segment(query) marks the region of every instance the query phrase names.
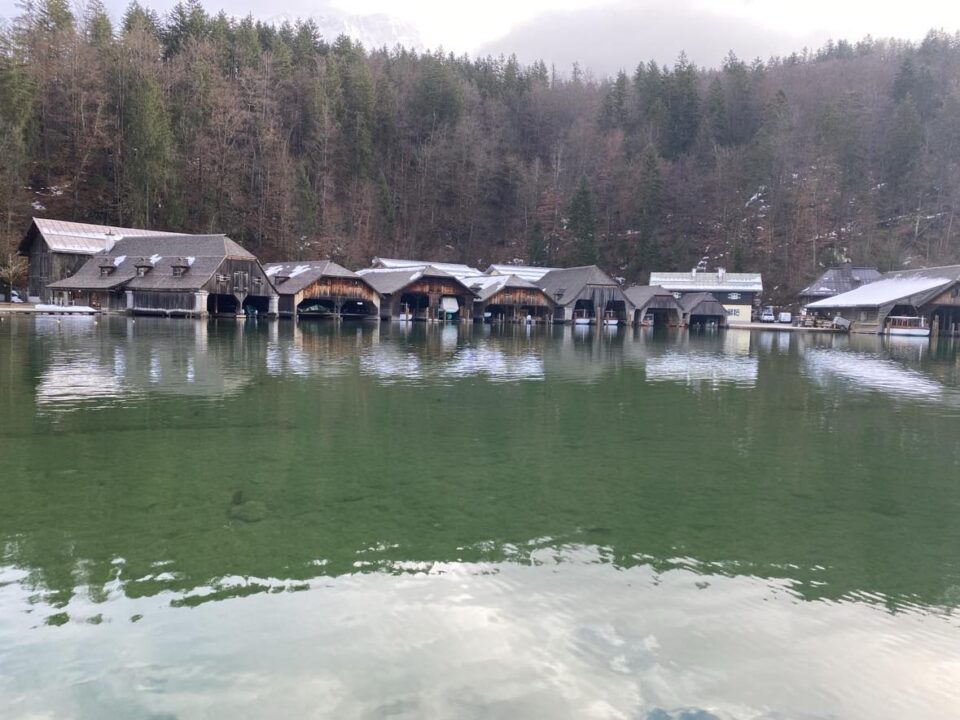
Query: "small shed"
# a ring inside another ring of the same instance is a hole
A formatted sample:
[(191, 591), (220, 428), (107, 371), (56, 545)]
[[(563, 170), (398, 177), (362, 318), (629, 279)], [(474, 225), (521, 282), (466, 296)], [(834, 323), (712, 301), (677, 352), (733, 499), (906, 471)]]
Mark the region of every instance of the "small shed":
[(798, 294), (802, 306), (807, 304), (848, 292), (864, 285), (880, 280), (884, 276), (874, 267), (854, 267), (848, 263), (830, 268)]
[(88, 305), (105, 310), (124, 310), (138, 314), (184, 315), (201, 316), (211, 313), (235, 315), (245, 311), (261, 314), (277, 314), (277, 295), (256, 257), (224, 235), (128, 237), (117, 241), (109, 251), (90, 259), (72, 276), (48, 285), (57, 303), (68, 305)]
[(280, 317), (289, 317), (372, 318), (379, 318), (380, 296), (363, 277), (332, 261), (324, 260), (264, 264), (264, 269), (279, 296), (278, 308)]
[(32, 301), (51, 302), (54, 294), (48, 288), (49, 284), (74, 275), (91, 257), (108, 252), (117, 241), (125, 237), (159, 237), (180, 235), (180, 233), (100, 225), (39, 218), (34, 218), (19, 245), (17, 253), (28, 258), (28, 296)]
[(463, 282), (469, 286), (477, 295), (474, 305), (474, 319), (486, 322), (529, 322), (545, 323), (551, 320), (555, 304), (545, 292), (533, 283), (514, 275), (480, 276), (464, 278)]
[(545, 274), (537, 283), (555, 303), (554, 322), (580, 322), (595, 323), (602, 320), (626, 324), (632, 320), (632, 306), (619, 283), (595, 265), (553, 270)]
[(420, 321), (471, 321), (473, 317), (473, 306), (476, 295), (471, 289), (455, 276), (431, 266), (404, 269), (369, 268), (356, 272), (381, 296), (380, 317), (385, 320)]
[(634, 308), (633, 322), (637, 324), (659, 326), (681, 326), (683, 322), (683, 308), (671, 292), (660, 286), (652, 285), (645, 286), (633, 286), (624, 291)]
[(683, 296), (680, 301), (683, 311), (684, 322), (688, 327), (699, 328), (708, 328), (712, 327), (721, 328), (727, 326), (727, 310), (712, 293), (694, 293)]

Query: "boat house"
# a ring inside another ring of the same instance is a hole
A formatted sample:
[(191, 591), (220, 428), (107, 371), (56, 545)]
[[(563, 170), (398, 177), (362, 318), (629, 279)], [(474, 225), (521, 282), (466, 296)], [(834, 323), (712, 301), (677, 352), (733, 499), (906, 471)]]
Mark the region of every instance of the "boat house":
[(647, 286), (635, 286), (628, 288), (624, 292), (634, 309), (633, 323), (638, 324), (657, 326), (681, 326), (683, 322), (683, 308), (671, 292), (660, 286), (649, 285)]
[(617, 282), (595, 265), (553, 270), (544, 275), (537, 283), (555, 303), (554, 322), (574, 322), (594, 324), (601, 321), (609, 323), (626, 324), (632, 320), (632, 305)]
[(799, 293), (799, 301), (804, 305), (841, 294), (878, 280), (882, 278), (882, 274), (874, 267), (854, 267), (850, 264), (842, 264), (828, 269), (818, 278)]
[(18, 247), (17, 254), (28, 258), (28, 297), (33, 302), (50, 302), (54, 294), (47, 288), (48, 284), (74, 275), (93, 256), (109, 252), (115, 242), (125, 237), (159, 237), (179, 235), (179, 233), (99, 225), (38, 218), (33, 218), (29, 227)]
[(947, 266), (886, 273), (878, 280), (844, 293), (808, 304), (807, 311), (825, 317), (839, 317), (849, 323), (851, 332), (878, 334), (886, 332), (890, 318), (922, 318), (931, 335), (960, 335), (960, 265)]
[(278, 308), (280, 317), (309, 316), (337, 318), (343, 317), (370, 318), (379, 318), (380, 297), (376, 290), (361, 276), (334, 262), (327, 260), (265, 264), (264, 269), (279, 296)]
[(48, 284), (56, 303), (67, 305), (87, 305), (100, 309), (146, 314), (203, 316), (208, 314), (277, 313), (277, 295), (256, 257), (224, 235), (126, 237), (113, 244), (110, 250), (90, 258), (74, 276)]
[(710, 272), (694, 267), (689, 273), (667, 272), (657, 272), (651, 273), (649, 285), (658, 285), (673, 293), (676, 298), (682, 301), (686, 295), (694, 294), (709, 293), (725, 307), (729, 323), (749, 323), (752, 318), (752, 308), (758, 304), (763, 290), (762, 277), (760, 273), (728, 273), (722, 267)]
[(422, 321), (471, 321), (473, 317), (473, 306), (476, 295), (464, 282), (447, 272), (428, 265), (422, 267), (416, 266), (405, 269), (379, 268), (368, 268), (357, 272), (380, 296), (380, 317), (385, 320)]
[(489, 322), (526, 322), (547, 323), (552, 319), (555, 304), (547, 294), (533, 283), (514, 275), (481, 275), (474, 277), (469, 277), (462, 279), (477, 295), (474, 305), (474, 319)]
[(683, 321), (689, 328), (722, 328), (727, 326), (729, 321), (729, 314), (727, 309), (712, 293), (691, 293), (683, 295), (679, 302), (683, 309)]

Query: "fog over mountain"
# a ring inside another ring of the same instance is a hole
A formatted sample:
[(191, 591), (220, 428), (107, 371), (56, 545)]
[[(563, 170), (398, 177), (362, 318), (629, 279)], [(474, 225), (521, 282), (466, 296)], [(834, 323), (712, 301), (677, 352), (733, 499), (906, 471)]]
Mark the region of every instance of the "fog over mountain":
[(584, 69), (600, 76), (612, 75), (621, 69), (632, 70), (638, 62), (653, 59), (663, 64), (672, 64), (682, 50), (695, 65), (717, 67), (731, 49), (741, 58), (766, 58), (820, 46), (828, 39), (828, 32), (818, 31), (791, 34), (770, 28), (755, 20), (712, 11), (688, 2), (669, 2), (665, 0), (653, 0), (649, 2), (620, 2), (601, 8), (587, 8), (563, 12), (549, 12), (534, 20), (517, 25), (509, 34), (479, 47), (479, 54), (515, 54), (524, 63), (541, 59), (567, 74), (575, 61)]

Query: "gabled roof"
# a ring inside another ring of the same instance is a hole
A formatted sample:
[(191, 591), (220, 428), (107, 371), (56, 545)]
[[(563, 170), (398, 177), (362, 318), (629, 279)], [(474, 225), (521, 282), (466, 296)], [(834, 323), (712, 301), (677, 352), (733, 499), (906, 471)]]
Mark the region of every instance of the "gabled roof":
[[(546, 295), (541, 288), (529, 281), (514, 275), (489, 275), (485, 274), (472, 277), (466, 277), (461, 280), (476, 293), (478, 301), (484, 302), (492, 297), (505, 288), (519, 288), (537, 291)], [(554, 302), (547, 296), (551, 303)]]
[(619, 284), (596, 265), (551, 270), (543, 276), (537, 284), (556, 302), (564, 305), (575, 299), (588, 285), (599, 286), (608, 286), (620, 290)]
[(820, 309), (862, 307), (876, 308), (892, 304), (903, 304), (920, 307), (938, 295), (949, 286), (960, 281), (960, 265), (948, 266), (887, 273), (881, 279), (847, 292), (808, 304), (807, 308)]
[(875, 267), (853, 267), (848, 264), (829, 268), (817, 279), (799, 293), (799, 297), (821, 298), (830, 297), (853, 290), (861, 286), (882, 279), (882, 275)]
[[(133, 237), (118, 240), (109, 251), (91, 258), (71, 277), (48, 284), (51, 289), (111, 289), (122, 285), (129, 289), (196, 290), (208, 282), (222, 262), (228, 258), (258, 262), (254, 256), (224, 235), (172, 235), (168, 236)], [(149, 265), (152, 269), (143, 277), (137, 276), (137, 266)], [(187, 271), (182, 276), (173, 276), (174, 266), (186, 267)], [(111, 266), (115, 269), (104, 277), (101, 268)]]
[(483, 274), (477, 269), (464, 264), (400, 259), (383, 258), (375, 257), (372, 262), (372, 269), (402, 270), (413, 269), (422, 269), (428, 266), (459, 278)]
[(694, 315), (721, 316), (725, 318), (727, 315), (726, 310), (713, 294), (706, 292), (694, 293), (683, 296), (679, 301), (684, 313), (690, 315)]
[(624, 293), (630, 301), (637, 309), (641, 309), (645, 307), (655, 298), (661, 299), (665, 302), (670, 303), (678, 309), (682, 307), (672, 293), (661, 286), (655, 285), (647, 285), (645, 286), (633, 286), (625, 290)]
[(92, 255), (110, 250), (115, 242), (126, 237), (154, 237), (183, 235), (180, 233), (90, 224), (40, 218), (33, 218), (31, 225), (17, 249), (20, 254), (28, 253), (29, 246), (38, 233), (43, 237), (51, 251), (57, 253), (82, 254)]
[(535, 282), (539, 281), (546, 273), (559, 269), (560, 268), (519, 265), (503, 264), (492, 264), (486, 269), (486, 274), (495, 276), (504, 275), (513, 275), (528, 281)]
[(449, 279), (460, 285), (467, 294), (474, 295), (473, 291), (456, 276), (430, 265), (422, 267), (417, 266), (404, 269), (370, 268), (357, 271), (357, 274), (367, 281), (369, 285), (382, 295), (392, 294), (423, 277), (429, 277)]
[[(264, 264), (264, 271), (274, 285), (278, 293), (282, 295), (294, 295), (312, 284), (325, 277), (333, 277), (361, 279), (359, 275), (332, 261), (324, 260), (320, 261), (306, 261)], [(279, 280), (284, 277), (288, 278), (284, 282)]]
[(732, 273), (719, 270), (712, 272), (692, 270), (688, 272), (652, 272), (649, 281), (650, 285), (659, 285), (670, 291), (691, 292), (762, 292), (763, 288), (761, 273)]

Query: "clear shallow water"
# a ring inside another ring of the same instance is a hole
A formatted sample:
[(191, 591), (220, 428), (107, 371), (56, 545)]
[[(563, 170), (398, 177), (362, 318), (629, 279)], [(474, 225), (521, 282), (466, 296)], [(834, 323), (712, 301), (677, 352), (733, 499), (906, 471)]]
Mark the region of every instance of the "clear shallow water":
[(1, 717), (492, 717), (703, 718), (950, 717), (960, 705), (960, 363), (954, 344), (776, 333), (658, 334), (630, 329), (343, 326), (72, 318), (3, 319), (0, 328), (0, 708)]

